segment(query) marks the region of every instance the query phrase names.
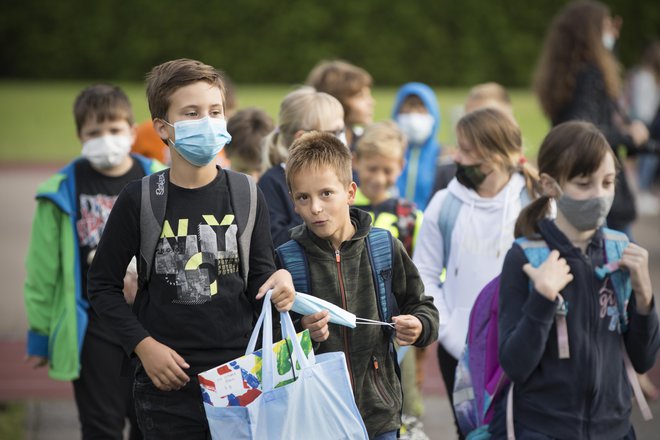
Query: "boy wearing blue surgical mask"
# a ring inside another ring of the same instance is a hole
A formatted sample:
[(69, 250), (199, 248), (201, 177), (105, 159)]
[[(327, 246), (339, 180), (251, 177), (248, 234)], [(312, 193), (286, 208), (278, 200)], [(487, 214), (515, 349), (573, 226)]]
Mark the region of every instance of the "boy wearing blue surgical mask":
[(397, 182), (399, 196), (415, 203), (419, 209), (424, 210), (432, 194), (437, 170), (437, 166), (440, 153), (440, 146), (437, 141), (437, 136), (440, 125), (440, 112), (435, 94), (429, 86), (421, 83), (412, 82), (406, 84), (399, 89), (395, 101), (392, 116), (408, 139), (408, 148), (406, 152), (404, 169)]
[[(396, 373), (396, 355), (391, 344), (393, 338), (401, 346), (425, 347), (437, 338), (438, 312), (429, 296), (424, 296), (424, 286), (417, 270), (400, 242), (388, 234), (387, 239), (391, 241), (391, 265), (377, 272), (372, 266), (367, 243), (372, 233), (371, 215), (353, 206), (357, 185), (352, 181), (351, 154), (343, 143), (329, 133), (310, 133), (302, 136), (292, 145), (286, 165), (286, 180), (295, 209), (305, 223), (291, 230), (290, 237), (302, 248), (309, 270), (309, 294), (330, 302), (363, 319), (381, 321), (377, 304), (378, 296), (375, 280), (391, 281), (391, 291), (396, 303), (391, 325), (395, 331), (394, 335), (374, 325), (359, 325), (353, 329), (329, 323), (328, 310), (304, 316), (301, 320), (302, 327), (309, 330), (313, 340), (321, 343), (316, 353), (343, 351), (346, 356), (348, 372), (357, 404), (362, 416), (370, 438), (380, 440), (396, 439), (401, 423), (402, 396), (401, 385)], [(277, 248), (283, 265), (286, 261), (286, 247), (294, 243)]]
[[(140, 358), (135, 374), (134, 396), (138, 423), (146, 439), (206, 439), (210, 437), (196, 374), (244, 355), (255, 316), (262, 304), (260, 300), (269, 289), (273, 289), (272, 301), (279, 311), (288, 310), (293, 302), (294, 291), (290, 275), (285, 271), (276, 271), (268, 225), (268, 212), (262, 195), (246, 176), (224, 170), (215, 165), (215, 157), (229, 141), (224, 113), (224, 87), (221, 73), (211, 66), (190, 59), (178, 59), (154, 67), (148, 76), (147, 95), (155, 131), (170, 148), (172, 165), (169, 171), (158, 174), (149, 181), (133, 182), (121, 193), (109, 218), (89, 274), (89, 297), (100, 318), (117, 333), (124, 351)], [(132, 313), (121, 294), (121, 271), (134, 255), (140, 258), (140, 287)], [(233, 195), (240, 186), (249, 188), (251, 204), (248, 216)], [(162, 213), (153, 227), (146, 227), (145, 217)], [(156, 244), (147, 240), (152, 235)]]
[[(25, 298), (29, 327), (27, 346), (27, 361), (35, 367), (48, 366), (49, 376), (54, 379), (72, 381), (81, 427), (82, 438), (121, 438), (127, 415), (132, 421), (131, 439), (140, 438), (135, 420), (132, 397), (132, 379), (120, 376), (121, 365), (125, 357), (117, 336), (100, 322), (98, 315), (88, 306), (87, 273), (111, 209), (118, 195), (126, 184), (162, 168), (160, 163), (129, 153), (135, 134), (131, 104), (120, 88), (102, 83), (85, 88), (77, 97), (73, 108), (78, 137), (82, 145), (81, 155), (41, 185), (36, 196), (37, 206), (26, 264)], [(119, 290), (125, 285), (128, 301), (134, 296), (129, 287), (134, 284), (135, 270), (127, 269), (127, 264), (118, 272)]]

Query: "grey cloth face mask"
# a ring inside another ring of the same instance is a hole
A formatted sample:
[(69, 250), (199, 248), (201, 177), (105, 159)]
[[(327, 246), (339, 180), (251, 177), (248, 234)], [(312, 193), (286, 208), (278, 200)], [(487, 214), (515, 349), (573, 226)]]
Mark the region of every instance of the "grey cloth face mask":
[(594, 230), (603, 225), (613, 203), (614, 195), (608, 196), (597, 197), (581, 200), (577, 200), (570, 197), (563, 193), (556, 201), (557, 208), (563, 215), (570, 224), (580, 231)]

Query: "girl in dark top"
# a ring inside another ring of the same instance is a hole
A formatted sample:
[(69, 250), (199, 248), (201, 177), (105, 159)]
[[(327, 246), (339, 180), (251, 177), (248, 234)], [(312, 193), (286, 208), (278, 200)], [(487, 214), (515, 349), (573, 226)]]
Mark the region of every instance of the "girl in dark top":
[[(554, 19), (548, 31), (534, 80), (534, 88), (544, 112), (550, 119), (553, 126), (566, 121), (581, 120), (592, 122), (602, 132), (612, 148), (616, 151), (620, 145), (634, 149), (648, 141), (648, 129), (640, 122), (628, 123), (619, 111), (616, 100), (620, 92), (619, 66), (611, 51), (618, 36), (618, 28), (607, 7), (597, 1), (578, 1), (567, 4)], [(622, 167), (613, 206), (607, 219), (608, 225), (614, 229), (629, 232), (630, 225), (636, 218), (634, 201)]]
[[(531, 266), (523, 250), (524, 242), (514, 244), (505, 258), (501, 279), (499, 303), (499, 357), (502, 368), (513, 383), (513, 418), (517, 439), (635, 439), (631, 422), (631, 389), (624, 364), (624, 348), (637, 372), (644, 372), (652, 367), (660, 345), (660, 337), (649, 272), (647, 251), (632, 243), (628, 244), (623, 234), (602, 227), (615, 192), (616, 159), (605, 138), (594, 125), (584, 122), (567, 122), (552, 129), (541, 146), (538, 158), (542, 196), (522, 211), (516, 225), (516, 236), (544, 241), (551, 251), (549, 256), (537, 269)], [(627, 322), (622, 325), (616, 302), (619, 276), (631, 282), (632, 292), (627, 307)], [(558, 304), (567, 303), (566, 325), (568, 356), (560, 350), (556, 320)], [(504, 438), (503, 410), (505, 399), (500, 400), (491, 430), (495, 438)], [(618, 262), (608, 260), (604, 245), (617, 239), (625, 247)], [(601, 279), (596, 276), (594, 269), (609, 262), (613, 274)], [(547, 219), (552, 199), (557, 207), (556, 220)]]

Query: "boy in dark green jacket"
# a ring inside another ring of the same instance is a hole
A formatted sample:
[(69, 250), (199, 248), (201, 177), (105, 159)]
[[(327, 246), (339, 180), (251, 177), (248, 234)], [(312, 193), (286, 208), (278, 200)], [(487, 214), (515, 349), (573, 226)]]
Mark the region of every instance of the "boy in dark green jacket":
[[(379, 320), (376, 290), (365, 240), (371, 229), (370, 214), (349, 206), (354, 202), (356, 186), (351, 177), (351, 154), (342, 143), (330, 134), (314, 132), (303, 136), (294, 143), (286, 168), (286, 178), (296, 211), (305, 223), (291, 230), (291, 237), (303, 247), (309, 265), (310, 293), (338, 305), (362, 318)], [(346, 355), (348, 369), (357, 403), (371, 438), (382, 439), (395, 438), (399, 428), (402, 403), (401, 385), (397, 376), (388, 334), (377, 326), (359, 326), (354, 329), (328, 324), (327, 310), (301, 318), (302, 327), (309, 330), (313, 339), (321, 343), (318, 352), (343, 351)], [(398, 240), (393, 239), (392, 290), (401, 314), (392, 318), (395, 329), (395, 340), (400, 345), (426, 346), (437, 339), (438, 325), (438, 314), (431, 297), (425, 296), (423, 284), (415, 267)]]

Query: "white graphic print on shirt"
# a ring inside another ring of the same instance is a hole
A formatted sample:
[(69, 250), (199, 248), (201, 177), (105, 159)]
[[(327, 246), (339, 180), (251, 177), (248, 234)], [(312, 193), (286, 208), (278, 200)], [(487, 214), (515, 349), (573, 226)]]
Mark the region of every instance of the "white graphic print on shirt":
[(77, 222), (77, 228), (80, 246), (86, 246), (93, 249), (97, 247), (104, 229), (105, 224), (112, 208), (118, 196), (111, 196), (100, 194), (90, 195), (84, 194), (80, 194), (79, 200), (80, 204), (80, 213), (81, 217)]

